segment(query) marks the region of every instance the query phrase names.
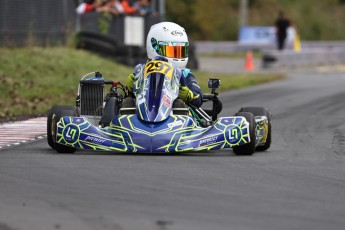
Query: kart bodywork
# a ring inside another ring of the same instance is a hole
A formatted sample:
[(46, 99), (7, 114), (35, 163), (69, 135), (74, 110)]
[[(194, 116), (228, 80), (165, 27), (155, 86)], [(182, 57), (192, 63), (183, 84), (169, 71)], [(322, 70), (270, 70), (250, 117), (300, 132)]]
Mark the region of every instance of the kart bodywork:
[[(260, 107), (249, 107), (243, 108), (233, 116), (217, 118), (217, 114), (221, 111), (215, 105), (220, 102), (214, 87), (211, 94), (203, 100), (213, 101), (213, 109), (208, 113), (201, 109), (190, 106), (187, 110), (190, 115), (178, 115), (174, 113), (172, 102), (177, 98), (180, 73), (169, 63), (159, 59), (148, 62), (140, 75), (136, 76), (134, 91), (136, 98), (136, 104), (132, 114), (121, 114), (122, 96), (117, 90), (120, 83), (111, 81), (112, 86), (109, 94), (105, 97), (95, 95), (94, 91), (99, 85), (107, 83), (99, 74), (92, 78), (80, 82), (77, 99), (77, 108), (71, 107), (56, 106), (51, 109), (48, 115), (48, 144), (59, 152), (73, 152), (77, 149), (83, 149), (101, 151), (132, 152), (142, 152), (146, 153), (157, 152), (175, 152), (198, 151), (233, 148), (235, 153), (241, 155), (251, 155), (256, 150), (265, 150), (269, 148), (271, 143), (271, 126), (270, 122), (271, 116), (267, 109)], [(86, 88), (94, 94), (83, 93), (82, 87)], [(93, 99), (98, 98), (98, 105)], [(98, 111), (92, 113), (87, 111)], [(93, 102), (84, 104), (89, 101)]]
[(63, 117), (58, 124), (57, 135), (57, 143), (80, 149), (133, 152), (173, 152), (194, 151), (230, 148), (234, 146), (249, 143), (250, 139), (248, 129), (249, 123), (242, 117), (227, 117), (218, 119), (214, 125), (206, 128), (198, 127), (191, 117), (182, 115), (172, 115), (167, 119), (159, 123), (154, 123), (148, 124), (139, 119), (137, 115), (125, 115), (114, 117), (109, 127), (103, 128), (99, 128), (91, 124), (86, 118), (72, 117)]

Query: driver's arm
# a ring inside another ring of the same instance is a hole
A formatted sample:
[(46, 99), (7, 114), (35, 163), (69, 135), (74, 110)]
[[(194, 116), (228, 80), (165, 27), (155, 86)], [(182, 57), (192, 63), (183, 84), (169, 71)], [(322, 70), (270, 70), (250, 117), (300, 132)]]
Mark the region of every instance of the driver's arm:
[(180, 98), (187, 103), (189, 103), (197, 107), (201, 107), (201, 106), (203, 102), (203, 94), (201, 89), (199, 86), (195, 77), (190, 71), (189, 69), (185, 69), (183, 72), (183, 79), (180, 80), (181, 85), (179, 93), (179, 98)]

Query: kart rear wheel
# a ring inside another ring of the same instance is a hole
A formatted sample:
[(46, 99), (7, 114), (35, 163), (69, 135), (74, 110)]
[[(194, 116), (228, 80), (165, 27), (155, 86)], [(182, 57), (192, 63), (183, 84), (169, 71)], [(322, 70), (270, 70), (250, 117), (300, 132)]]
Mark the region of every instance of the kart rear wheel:
[(256, 127), (255, 119), (253, 114), (248, 112), (239, 112), (234, 115), (236, 116), (241, 116), (245, 118), (249, 124), (249, 128), (250, 142), (246, 144), (234, 147), (233, 148), (234, 153), (237, 155), (252, 155), (255, 151), (255, 125)]
[(266, 141), (264, 145), (258, 146), (256, 147), (256, 151), (265, 151), (270, 148), (272, 140), (272, 128), (271, 119), (271, 115), (270, 111), (266, 108), (262, 107), (244, 107), (242, 108), (241, 108), (240, 112), (250, 112), (254, 114), (254, 116), (266, 116), (268, 120), (268, 131)]
[(64, 116), (77, 116), (76, 111), (76, 107), (74, 106), (54, 106), (48, 111), (47, 126), (47, 137), (48, 145), (60, 153), (73, 153), (77, 150), (76, 149), (72, 147), (66, 146), (56, 143), (56, 136), (57, 124), (60, 119)]
[(54, 149), (54, 143), (52, 133), (52, 118), (53, 114), (52, 113), (52, 108), (48, 110), (47, 117), (47, 141), (49, 146)]

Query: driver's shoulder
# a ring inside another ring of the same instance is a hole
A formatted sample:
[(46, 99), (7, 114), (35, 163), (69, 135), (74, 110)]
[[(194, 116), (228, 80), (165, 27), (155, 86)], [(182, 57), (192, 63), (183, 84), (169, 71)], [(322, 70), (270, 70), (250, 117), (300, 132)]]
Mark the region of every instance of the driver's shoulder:
[(185, 68), (183, 68), (182, 71), (183, 76), (186, 78), (191, 76), (192, 75), (194, 74), (192, 73), (191, 69)]

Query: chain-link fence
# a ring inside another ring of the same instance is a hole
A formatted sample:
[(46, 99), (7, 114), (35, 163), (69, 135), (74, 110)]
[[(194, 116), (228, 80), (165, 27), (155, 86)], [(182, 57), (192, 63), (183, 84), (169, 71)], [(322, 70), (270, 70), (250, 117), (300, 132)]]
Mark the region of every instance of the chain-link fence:
[(15, 46), (28, 44), (45, 45), (61, 44), (66, 42), (66, 40), (75, 29), (75, 19), (76, 17), (75, 8), (78, 1), (70, 0), (0, 0), (0, 46)]

